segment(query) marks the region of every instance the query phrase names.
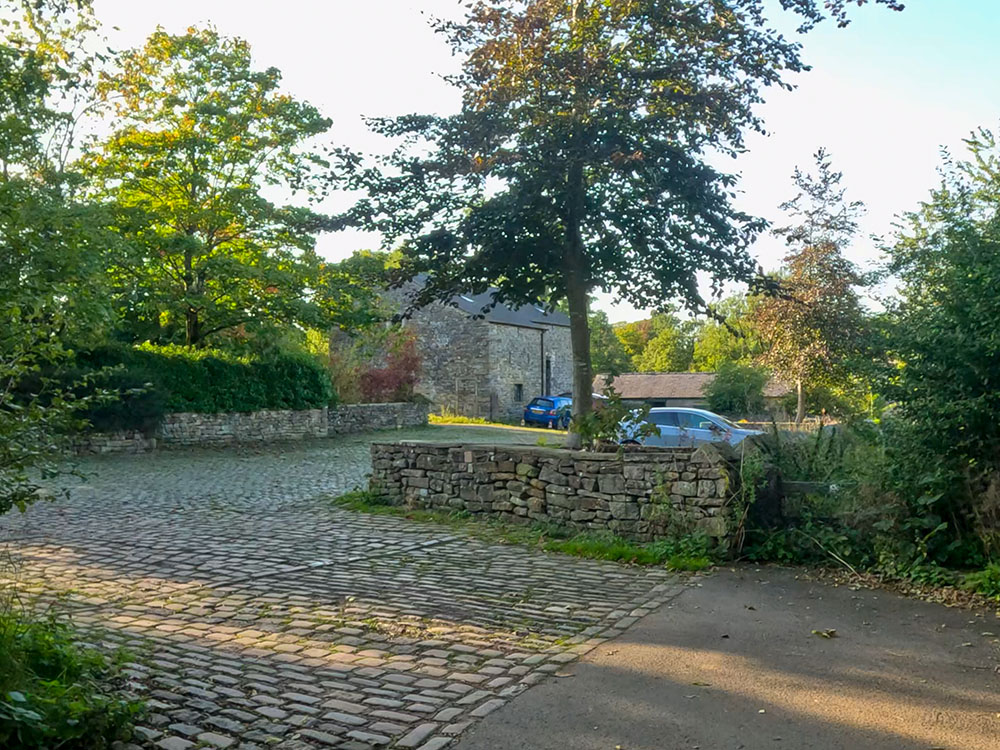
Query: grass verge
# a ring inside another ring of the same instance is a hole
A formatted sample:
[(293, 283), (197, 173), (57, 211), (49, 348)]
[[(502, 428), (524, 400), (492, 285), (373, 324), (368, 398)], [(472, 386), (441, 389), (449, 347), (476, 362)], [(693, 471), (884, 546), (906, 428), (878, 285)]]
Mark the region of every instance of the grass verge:
[(501, 544), (515, 544), (550, 552), (591, 559), (598, 559), (638, 565), (663, 566), (676, 571), (698, 571), (706, 569), (717, 562), (712, 540), (705, 535), (695, 534), (672, 540), (665, 540), (644, 544), (633, 542), (610, 534), (590, 532), (576, 533), (556, 525), (536, 524), (515, 525), (492, 519), (477, 519), (466, 511), (458, 510), (453, 511), (416, 509), (390, 504), (370, 490), (355, 490), (333, 499), (333, 505), (353, 511), (400, 517), (414, 521), (444, 525), (461, 530), (474, 537)]

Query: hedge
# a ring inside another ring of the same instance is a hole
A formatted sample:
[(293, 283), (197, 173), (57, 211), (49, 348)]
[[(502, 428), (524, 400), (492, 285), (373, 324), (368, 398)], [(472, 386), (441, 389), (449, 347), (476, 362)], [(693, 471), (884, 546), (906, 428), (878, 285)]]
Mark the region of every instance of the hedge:
[(329, 372), (317, 361), (305, 355), (275, 355), (265, 359), (240, 358), (217, 350), (192, 350), (177, 346), (163, 347), (143, 345), (134, 348), (104, 347), (78, 354), (76, 360), (78, 372), (99, 372), (92, 380), (95, 387), (117, 392), (118, 400), (92, 408), (86, 415), (95, 431), (134, 429), (151, 432), (167, 413), (188, 412), (214, 413), (282, 409), (297, 410), (324, 407), (334, 401)]

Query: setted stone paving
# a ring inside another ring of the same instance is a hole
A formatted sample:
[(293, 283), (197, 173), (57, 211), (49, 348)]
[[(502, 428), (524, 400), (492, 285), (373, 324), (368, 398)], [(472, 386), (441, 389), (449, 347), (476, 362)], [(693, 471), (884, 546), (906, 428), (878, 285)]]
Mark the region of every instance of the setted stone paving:
[[(0, 519), (0, 533), (15, 563), (15, 583), (30, 601), (71, 614), (75, 623), (106, 647), (125, 646), (132, 655), (126, 673), (150, 707), (136, 745), (173, 750), (192, 748), (361, 748), (385, 746), (431, 750), (448, 746), (465, 728), (675, 595), (679, 586), (664, 572), (549, 555), (516, 547), (490, 544), (441, 527), (336, 509), (328, 498), (364, 483), (371, 439), (358, 437), (270, 447), (98, 458), (83, 462), (87, 482), (74, 482), (69, 497)], [(436, 428), (400, 437), (499, 442), (525, 439), (523, 432)]]

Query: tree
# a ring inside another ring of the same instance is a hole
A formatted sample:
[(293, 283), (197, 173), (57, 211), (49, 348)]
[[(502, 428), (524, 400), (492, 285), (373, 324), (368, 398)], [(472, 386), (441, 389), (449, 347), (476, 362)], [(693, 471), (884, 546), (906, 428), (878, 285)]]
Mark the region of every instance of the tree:
[(714, 308), (715, 316), (700, 324), (695, 334), (693, 349), (692, 369), (696, 371), (717, 372), (725, 363), (750, 364), (760, 355), (760, 342), (752, 324), (752, 310), (758, 299), (741, 294), (722, 299)]
[(326, 132), (331, 124), (313, 107), (279, 91), (281, 75), (277, 69), (253, 70), (249, 46), (241, 40), (224, 38), (212, 29), (192, 29), (177, 37), (158, 29), (142, 48), (122, 54), (118, 69), (102, 78), (99, 89), (114, 117), (115, 133), (89, 151), (83, 163), (95, 194), (116, 209), (117, 229), (130, 247), (113, 269), (117, 305), (137, 338), (165, 342), (177, 339), (198, 347), (214, 334), (241, 326), (294, 322), (321, 327), (334, 323), (340, 294), (314, 251), (314, 234), (334, 226), (328, 218), (300, 205), (278, 206), (264, 196), (283, 191), (316, 199), (322, 195), (328, 161), (307, 147), (309, 140)]
[(805, 389), (808, 384), (829, 381), (850, 356), (861, 348), (864, 334), (864, 315), (855, 287), (864, 283), (857, 270), (841, 253), (841, 248), (857, 231), (856, 219), (864, 207), (859, 201), (847, 202), (840, 184), (843, 174), (833, 171), (829, 155), (821, 148), (815, 155), (817, 173), (815, 177), (795, 169), (793, 181), (800, 192), (780, 208), (801, 221), (797, 225), (775, 230), (794, 248), (785, 258), (785, 271), (781, 281), (784, 294), (760, 300), (752, 314), (753, 324), (763, 344), (758, 363), (770, 369), (780, 378), (796, 385), (797, 398), (796, 423), (801, 423), (805, 415)]
[[(574, 414), (579, 418), (591, 409), (591, 371), (587, 305), (589, 293), (600, 288), (640, 307), (678, 298), (694, 310), (705, 306), (697, 287), (700, 273), (715, 281), (753, 278), (755, 269), (746, 247), (765, 224), (731, 206), (733, 178), (708, 164), (707, 154), (736, 154), (742, 147), (744, 131), (763, 127), (753, 110), (766, 86), (784, 86), (784, 72), (803, 70), (798, 45), (766, 27), (761, 0), (484, 0), (470, 4), (465, 21), (437, 23), (465, 64), (453, 81), (463, 92), (462, 112), (450, 117), (415, 115), (372, 121), (375, 131), (397, 139), (401, 146), (374, 167), (362, 168), (357, 157), (347, 157), (348, 187), (366, 190), (370, 196), (356, 207), (353, 218), (383, 235), (390, 246), (401, 240), (417, 268), (431, 274), (416, 303), (448, 298), (463, 291), (483, 292), (493, 286), (495, 302), (568, 301), (573, 349)], [(785, 0), (814, 23), (821, 10), (813, 0)]]
[(77, 426), (76, 411), (80, 405), (39, 376), (43, 367), (67, 358), (67, 342), (87, 343), (105, 320), (100, 280), (103, 249), (114, 240), (105, 230), (102, 212), (72, 195), (77, 176), (63, 170), (74, 122), (73, 101), (86, 96), (91, 60), (80, 44), (95, 28), (89, 4), (18, 2), (16, 15), (5, 19), (5, 33), (0, 42), (0, 514), (16, 505), (22, 508), (36, 497), (38, 476), (55, 472), (67, 431)]
[(634, 369), (641, 372), (681, 372), (689, 370), (692, 360), (693, 342), (689, 333), (675, 316), (662, 314), (652, 317), (651, 336), (645, 346), (633, 359)]
[(743, 416), (761, 414), (765, 409), (764, 389), (769, 379), (769, 374), (764, 370), (745, 364), (730, 361), (721, 363), (715, 376), (705, 388), (704, 392), (708, 406), (712, 411)]
[(632, 370), (631, 361), (620, 338), (616, 334), (616, 330), (609, 321), (607, 314), (603, 311), (596, 311), (591, 314), (589, 322), (590, 340), (590, 348), (593, 372), (600, 374), (617, 374)]
[(995, 380), (1000, 370), (1000, 211), (1000, 148), (994, 133), (983, 128), (966, 140), (970, 158), (966, 161), (946, 160), (940, 186), (920, 208), (906, 217), (906, 224), (890, 251), (891, 269), (900, 279), (899, 301), (888, 309), (890, 365), (885, 378), (886, 395), (896, 402), (895, 417), (909, 424), (913, 443), (922, 453), (908, 462), (910, 471), (923, 476), (937, 471), (950, 500), (963, 482), (970, 481), (974, 494), (1000, 472), (1000, 391)]

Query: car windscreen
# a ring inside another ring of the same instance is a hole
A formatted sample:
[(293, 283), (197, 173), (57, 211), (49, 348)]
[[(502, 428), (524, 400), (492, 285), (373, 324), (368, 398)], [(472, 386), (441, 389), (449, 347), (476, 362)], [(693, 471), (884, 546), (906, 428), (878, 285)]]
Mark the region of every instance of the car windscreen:
[(553, 402), (549, 399), (536, 398), (528, 405), (531, 406), (540, 407), (548, 409), (552, 409), (554, 406)]

